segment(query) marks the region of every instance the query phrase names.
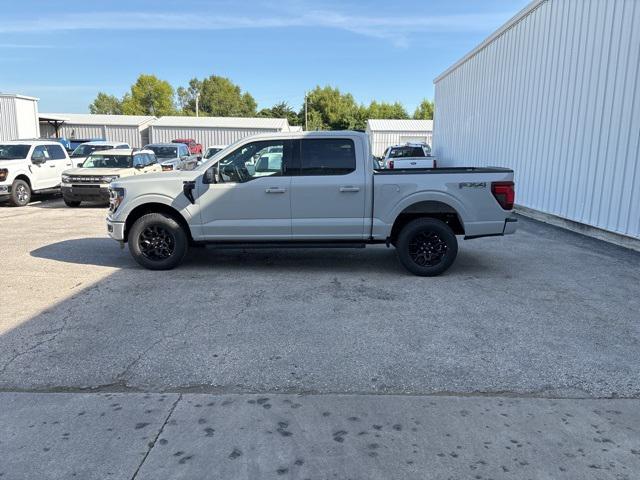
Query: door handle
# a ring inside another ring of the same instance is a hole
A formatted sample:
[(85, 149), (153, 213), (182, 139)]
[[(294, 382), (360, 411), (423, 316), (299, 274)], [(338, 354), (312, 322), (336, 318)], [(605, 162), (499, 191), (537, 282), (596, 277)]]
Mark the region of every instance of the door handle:
[(281, 187), (269, 187), (271, 188), (266, 188), (265, 191), (267, 193), (285, 193), (286, 191), (286, 189)]
[(341, 191), (339, 192), (359, 192), (360, 190), (360, 188), (356, 186), (340, 186), (339, 190)]
[(49, 164), (50, 168), (54, 168), (57, 166), (54, 164), (50, 164), (50, 166)]

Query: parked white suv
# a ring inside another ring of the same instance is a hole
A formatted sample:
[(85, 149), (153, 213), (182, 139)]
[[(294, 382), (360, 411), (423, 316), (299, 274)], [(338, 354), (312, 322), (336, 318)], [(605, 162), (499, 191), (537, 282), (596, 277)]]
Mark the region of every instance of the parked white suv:
[(0, 201), (8, 200), (12, 206), (24, 206), (29, 203), (32, 193), (59, 189), (61, 182), (61, 173), (72, 166), (71, 161), (67, 153), (60, 143), (54, 141), (38, 140), (17, 140), (13, 141), (0, 142)]
[(384, 168), (391, 169), (414, 169), (437, 168), (437, 159), (431, 155), (431, 147), (425, 143), (408, 143), (403, 145), (397, 145), (389, 147), (385, 150), (383, 158)]
[(72, 153), (71, 156), (73, 168), (81, 168), (84, 162), (89, 155), (95, 151), (100, 151), (114, 149), (127, 149), (131, 148), (129, 144), (124, 142), (98, 141), (91, 141), (80, 144)]

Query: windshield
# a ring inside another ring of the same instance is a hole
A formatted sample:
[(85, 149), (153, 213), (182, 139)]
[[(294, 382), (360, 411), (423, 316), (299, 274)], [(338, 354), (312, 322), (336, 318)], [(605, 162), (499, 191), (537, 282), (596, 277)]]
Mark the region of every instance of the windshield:
[(30, 147), (29, 145), (17, 144), (19, 145), (9, 145), (5, 144), (0, 146), (0, 160), (7, 160), (22, 159), (27, 158)]
[(94, 145), (82, 144), (75, 149), (70, 157), (85, 157), (89, 156), (92, 152), (102, 150), (109, 150), (115, 148), (110, 145)]
[(177, 158), (178, 156), (176, 147), (162, 146), (146, 146), (145, 149), (152, 150), (158, 158)]
[(106, 155), (98, 154), (89, 156), (82, 166), (82, 168), (132, 168), (133, 164), (132, 156), (128, 155)]
[(214, 156), (214, 155), (222, 150), (222, 148), (213, 147), (209, 147), (211, 148), (208, 148), (204, 156), (205, 159), (208, 159)]
[(405, 146), (407, 147), (402, 147), (392, 148), (389, 154), (389, 158), (417, 157), (424, 157), (425, 153), (422, 147)]

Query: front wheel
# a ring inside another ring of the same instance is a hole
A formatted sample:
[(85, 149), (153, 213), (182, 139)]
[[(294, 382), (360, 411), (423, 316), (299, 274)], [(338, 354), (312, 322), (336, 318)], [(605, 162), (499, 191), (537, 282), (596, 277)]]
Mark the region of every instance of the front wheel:
[(447, 224), (439, 220), (430, 218), (420, 218), (410, 222), (401, 230), (396, 242), (396, 248), (400, 261), (407, 270), (416, 275), (423, 276), (436, 276), (447, 270), (453, 263), (457, 255), (458, 246), (455, 234)]
[(11, 194), (9, 200), (10, 204), (16, 207), (20, 207), (25, 206), (30, 202), (31, 196), (31, 189), (28, 183), (23, 180), (18, 179), (13, 182), (12, 187)]
[(159, 213), (151, 213), (141, 217), (134, 223), (128, 236), (128, 242), (130, 251), (137, 263), (146, 268), (153, 270), (168, 270), (174, 268), (182, 261), (188, 250), (188, 238), (182, 226), (175, 220), (169, 216)]

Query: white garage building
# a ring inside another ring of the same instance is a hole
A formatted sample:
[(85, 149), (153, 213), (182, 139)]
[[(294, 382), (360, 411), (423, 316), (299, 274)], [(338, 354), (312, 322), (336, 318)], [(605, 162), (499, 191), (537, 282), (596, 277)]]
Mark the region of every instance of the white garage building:
[(166, 116), (153, 121), (149, 126), (149, 138), (151, 143), (169, 142), (178, 138), (193, 138), (205, 148), (214, 145), (228, 145), (247, 136), (261, 133), (280, 132), (289, 132), (289, 124), (287, 119), (242, 117), (204, 117)]
[(433, 126), (433, 120), (409, 120), (387, 119), (368, 119), (366, 127), (366, 132), (370, 139), (372, 151), (375, 156), (382, 156), (386, 148), (390, 146), (410, 142), (420, 143), (424, 142), (432, 146)]
[(38, 98), (12, 94), (0, 93), (0, 141), (16, 139), (21, 139), (38, 138), (40, 135), (38, 119)]
[(40, 130), (43, 138), (51, 138), (64, 137), (70, 139), (101, 139), (113, 141), (119, 141), (128, 143), (133, 147), (141, 147), (148, 143), (148, 124), (157, 117), (150, 116), (112, 115), (59, 113), (40, 113)]
[(524, 213), (636, 248), (640, 234), (640, 3), (633, 0), (535, 0), (481, 44), (435, 80), (435, 153), (443, 165), (501, 166), (514, 168), (516, 176), (516, 203), (523, 207)]

